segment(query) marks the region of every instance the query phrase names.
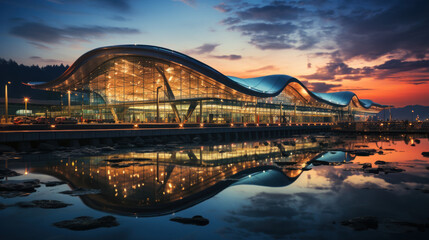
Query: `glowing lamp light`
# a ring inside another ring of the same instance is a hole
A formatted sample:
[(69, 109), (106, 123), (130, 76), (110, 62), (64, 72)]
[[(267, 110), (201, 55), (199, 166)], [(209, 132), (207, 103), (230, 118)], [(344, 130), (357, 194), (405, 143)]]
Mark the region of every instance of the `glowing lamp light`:
[(232, 123), (229, 125), (232, 127), (235, 125)]
[(202, 123), (200, 123), (200, 127), (204, 127), (204, 124)]
[(139, 127), (138, 124), (134, 124), (134, 128), (138, 128)]
[(181, 129), (183, 127), (183, 123), (180, 123), (179, 126)]
[(49, 126), (52, 128), (55, 128), (57, 126), (53, 124)]

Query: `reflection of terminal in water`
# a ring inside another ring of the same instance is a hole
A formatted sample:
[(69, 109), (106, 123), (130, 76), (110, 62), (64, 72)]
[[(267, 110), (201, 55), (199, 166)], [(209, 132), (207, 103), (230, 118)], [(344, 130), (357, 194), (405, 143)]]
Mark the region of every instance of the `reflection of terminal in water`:
[(305, 150), (314, 149), (316, 145), (312, 143), (301, 143), (294, 146), (286, 146), (286, 150), (292, 152), (288, 158), (283, 157), (277, 146), (271, 142), (266, 144), (252, 143), (245, 143), (215, 146), (164, 152), (135, 152), (106, 156), (88, 157), (75, 160), (62, 160), (45, 167), (32, 169), (36, 171), (46, 173), (67, 181), (74, 187), (101, 189), (101, 194), (83, 196), (82, 200), (91, 207), (104, 211), (127, 215), (157, 215), (170, 213), (185, 208), (209, 198), (232, 184), (254, 184), (268, 186), (285, 186), (290, 184), (301, 174), (302, 170), (287, 170), (275, 166), (274, 162), (285, 161), (296, 162), (297, 166), (302, 167), (318, 153), (314, 151), (309, 152)]

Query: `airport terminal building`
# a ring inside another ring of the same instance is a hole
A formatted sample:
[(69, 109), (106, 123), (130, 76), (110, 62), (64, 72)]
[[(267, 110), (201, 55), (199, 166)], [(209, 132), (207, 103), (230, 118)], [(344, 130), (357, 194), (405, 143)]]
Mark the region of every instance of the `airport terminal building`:
[(368, 100), (360, 99), (352, 92), (317, 93), (309, 90), (297, 79), (286, 75), (273, 75), (243, 79), (224, 75), (211, 67), (195, 59), (181, 53), (160, 47), (143, 45), (122, 45), (99, 48), (88, 52), (79, 58), (69, 69), (56, 79), (50, 82), (32, 85), (33, 88), (61, 92), (62, 96), (61, 107), (62, 111), (53, 114), (60, 115), (70, 115), (79, 119), (101, 119), (132, 123), (250, 123), (299, 123), (353, 121), (364, 121), (387, 107)]

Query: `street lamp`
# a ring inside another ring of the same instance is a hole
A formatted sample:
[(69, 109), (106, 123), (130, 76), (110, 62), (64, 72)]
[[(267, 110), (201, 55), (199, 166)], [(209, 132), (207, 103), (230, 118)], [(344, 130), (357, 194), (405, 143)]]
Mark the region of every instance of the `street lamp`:
[(158, 86), (156, 90), (156, 100), (157, 102), (156, 109), (157, 112), (156, 119), (157, 117), (156, 122), (159, 123), (159, 118), (160, 120), (159, 115), (159, 89), (163, 87), (162, 86)]
[(27, 104), (29, 100), (26, 96), (24, 99), (25, 105), (25, 116), (27, 116)]
[(12, 83), (10, 81), (6, 83), (5, 86), (5, 111), (6, 125), (8, 122), (8, 85)]
[(414, 110), (412, 110), (412, 117), (411, 122), (413, 122), (414, 116)]
[(68, 97), (68, 116), (71, 117), (71, 96), (70, 98), (71, 91), (69, 90), (67, 91)]

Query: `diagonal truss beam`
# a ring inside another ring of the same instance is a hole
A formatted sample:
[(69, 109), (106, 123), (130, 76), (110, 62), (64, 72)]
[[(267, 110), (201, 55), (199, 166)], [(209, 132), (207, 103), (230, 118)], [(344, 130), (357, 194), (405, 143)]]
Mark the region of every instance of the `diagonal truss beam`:
[[(158, 66), (155, 66), (156, 70), (159, 72), (162, 77), (164, 81), (165, 89), (165, 93), (167, 96), (169, 100), (175, 100), (175, 97), (173, 92), (170, 86), (162, 68)], [(176, 122), (181, 122), (180, 116), (175, 103), (174, 102), (170, 103), (170, 104), (175, 115)]]
[(196, 101), (192, 101), (190, 105), (184, 120), (184, 122), (187, 122), (188, 120), (192, 115), (192, 114), (198, 105), (198, 102)]

